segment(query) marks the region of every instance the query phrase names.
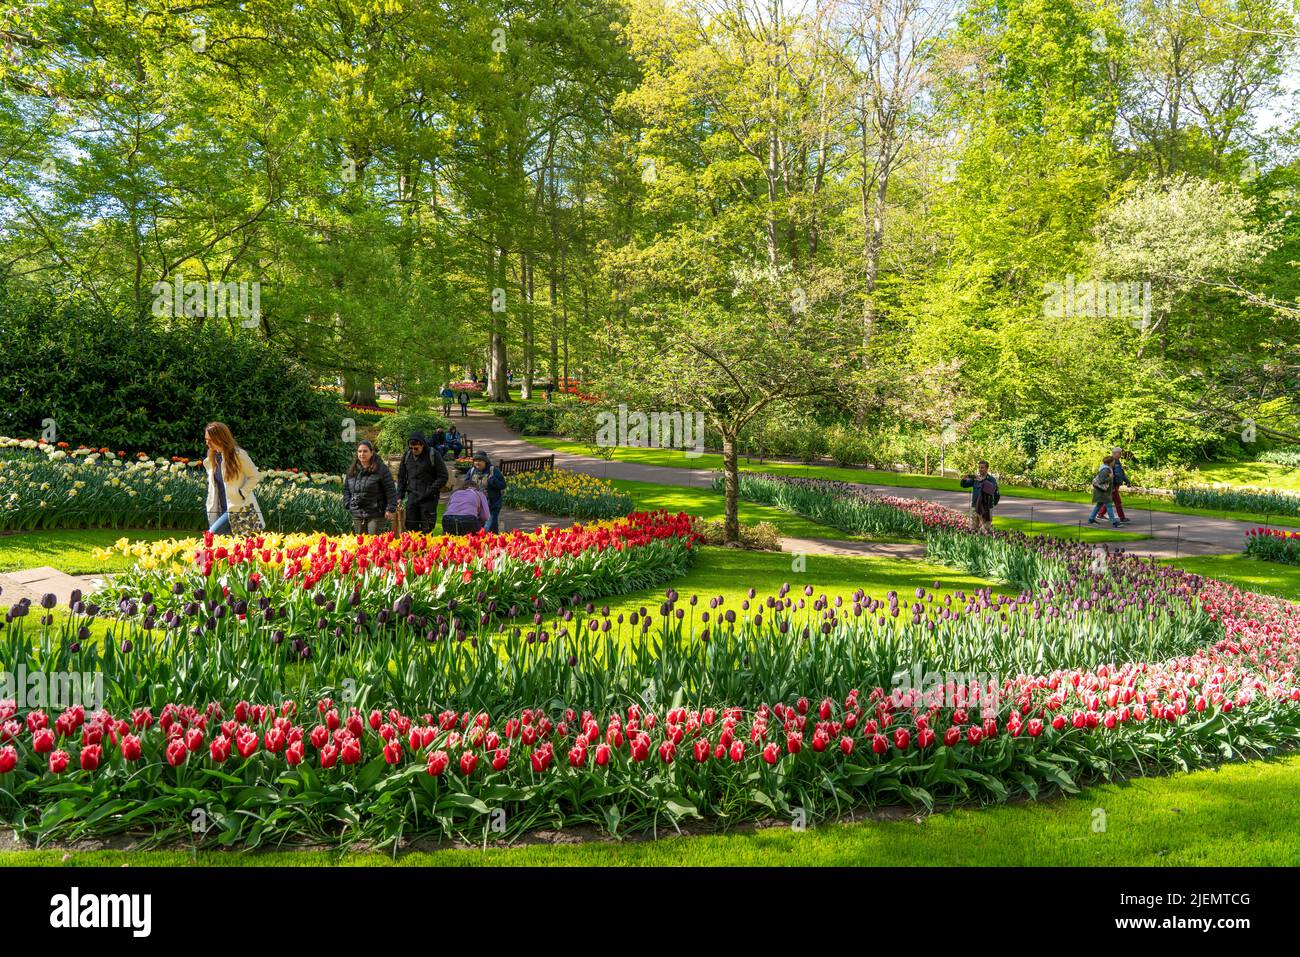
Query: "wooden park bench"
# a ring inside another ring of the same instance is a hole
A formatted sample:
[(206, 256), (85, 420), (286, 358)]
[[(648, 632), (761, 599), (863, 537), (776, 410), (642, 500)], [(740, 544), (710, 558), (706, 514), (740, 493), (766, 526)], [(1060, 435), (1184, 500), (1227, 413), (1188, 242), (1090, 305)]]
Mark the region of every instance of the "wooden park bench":
[(553, 470), (555, 456), (553, 455), (500, 460), (496, 463), (503, 476), (527, 472)]

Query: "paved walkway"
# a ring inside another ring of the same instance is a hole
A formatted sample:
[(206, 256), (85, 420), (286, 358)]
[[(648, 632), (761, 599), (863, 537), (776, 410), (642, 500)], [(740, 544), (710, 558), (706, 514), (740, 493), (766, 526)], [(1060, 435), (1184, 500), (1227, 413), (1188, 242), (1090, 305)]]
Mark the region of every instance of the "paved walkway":
[[(552, 451), (527, 442), (489, 412), (471, 408), (467, 418), (452, 417), (474, 441), (477, 450), (487, 451), (494, 460), (555, 454), (556, 467), (611, 479), (698, 488), (711, 488), (713, 470), (664, 467), (616, 461)], [(1254, 524), (1229, 520), (1128, 508), (1127, 513), (1135, 522), (1125, 530), (1151, 535), (1150, 539), (1111, 543), (1110, 547), (1163, 558), (1208, 554), (1238, 553), (1242, 550), (1245, 531)], [(45, 594), (53, 594), (64, 605), (75, 588), (87, 595), (104, 582), (105, 576), (70, 576), (48, 566), (0, 575), (0, 608), (28, 597), (37, 606)], [(782, 538), (782, 548), (789, 553), (863, 557), (924, 558), (923, 544), (859, 542), (825, 539)], [(1090, 507), (1086, 504), (1003, 496), (996, 514), (1046, 524), (1078, 525), (1086, 519)], [(958, 488), (936, 489), (887, 486), (862, 483), (863, 488), (880, 493), (935, 501), (962, 509), (969, 502), (968, 493)], [(543, 524), (561, 528), (572, 524), (573, 520), (508, 508), (501, 513), (503, 530), (531, 531)]]
[[(488, 412), (471, 408), (467, 421), (454, 420), (474, 439), (476, 449), (485, 450), (495, 459), (555, 454), (556, 467), (611, 479), (700, 488), (710, 488), (713, 470), (666, 467), (616, 461), (552, 451), (529, 443)], [(1254, 523), (1126, 507), (1127, 516), (1134, 522), (1123, 530), (1148, 535), (1149, 539), (1112, 543), (1110, 547), (1163, 558), (1191, 555), (1239, 553), (1244, 546), (1244, 534)], [(996, 514), (1043, 524), (1080, 525), (1085, 522), (1091, 506), (1081, 503), (1003, 496)], [(960, 509), (969, 505), (969, 493), (955, 486), (951, 489), (914, 488), (860, 483), (863, 488), (880, 493), (935, 501)], [(841, 549), (864, 543), (828, 542)]]
[(106, 578), (101, 575), (68, 575), (48, 565), (11, 573), (0, 574), (0, 609), (19, 603), (24, 598), (28, 598), (33, 606), (39, 606), (45, 594), (54, 594), (59, 603), (66, 605), (73, 591), (78, 590), (87, 596), (100, 587)]

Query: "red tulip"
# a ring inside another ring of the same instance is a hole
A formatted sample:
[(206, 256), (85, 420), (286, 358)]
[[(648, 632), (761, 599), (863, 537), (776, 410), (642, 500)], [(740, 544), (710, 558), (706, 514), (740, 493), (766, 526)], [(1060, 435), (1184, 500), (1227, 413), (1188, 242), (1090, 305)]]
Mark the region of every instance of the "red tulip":
[(930, 727), (921, 727), (918, 732), (917, 740), (918, 748), (923, 749), (929, 748), (933, 743), (935, 739), (935, 733)]
[(944, 744), (949, 747), (955, 746), (961, 740), (961, 732), (960, 728), (954, 725), (949, 727), (944, 734)]
[(670, 740), (665, 740), (661, 745), (659, 749), (659, 754), (662, 760), (666, 764), (671, 764), (675, 756), (676, 745)]
[(897, 749), (905, 751), (909, 748), (911, 741), (910, 733), (907, 729), (897, 728), (894, 734), (894, 744)]
[(46, 728), (40, 728), (32, 734), (32, 744), (34, 752), (38, 754), (43, 754), (53, 752), (56, 739), (53, 731)]
[(81, 750), (79, 756), (81, 769), (87, 771), (93, 771), (97, 769), (100, 763), (101, 757), (101, 746), (97, 744), (85, 745)]
[(330, 743), (321, 748), (319, 754), (320, 765), (322, 769), (329, 769), (334, 767), (339, 758), (340, 750), (337, 745)]
[(428, 775), (436, 777), (442, 775), (451, 762), (448, 753), (442, 750), (438, 750), (429, 754), (426, 768)]
[(1065, 727), (1066, 721), (1063, 715), (1057, 714), (1052, 718), (1051, 725), (1054, 730), (1061, 730)]
[(472, 751), (466, 751), (461, 754), (459, 764), (461, 773), (466, 776), (471, 776), (476, 767), (478, 762), (478, 756)]
[(359, 739), (355, 737), (349, 737), (343, 743), (340, 748), (340, 759), (344, 765), (354, 765), (360, 763), (362, 757), (361, 744)]
[(301, 741), (294, 741), (287, 746), (285, 750), (285, 759), (287, 764), (292, 767), (301, 763), (304, 756), (304, 748)]
[(186, 732), (185, 741), (187, 749), (192, 752), (196, 752), (201, 749), (203, 742), (203, 734), (201, 730), (197, 728), (191, 728)]
[(139, 760), (142, 755), (142, 747), (140, 738), (132, 734), (127, 734), (122, 737), (120, 744), (120, 749), (123, 759), (130, 763)]
[(539, 773), (546, 771), (550, 764), (553, 756), (553, 751), (549, 743), (539, 747), (533, 751), (530, 757), (533, 771)]
[(980, 728), (973, 725), (967, 729), (967, 741), (972, 745), (978, 745), (983, 738), (983, 734)]
[(786, 741), (786, 750), (792, 754), (799, 754), (802, 748), (802, 734), (798, 731), (792, 731), (787, 734)]
[(602, 767), (606, 766), (609, 762), (612, 754), (612, 750), (608, 744), (600, 744), (596, 749), (595, 758), (596, 764)]
[(403, 751), (401, 743), (394, 740), (385, 744), (383, 750), (383, 755), (386, 763), (391, 765), (400, 763), (402, 757)]
[(1041, 735), (1043, 728), (1043, 721), (1038, 718), (1031, 718), (1027, 723), (1028, 734), (1032, 737), (1037, 737)]
[(694, 756), (697, 763), (705, 763), (709, 758), (711, 751), (711, 746), (708, 738), (700, 738), (695, 741), (693, 746)]
[(174, 739), (166, 745), (165, 755), (167, 762), (173, 767), (178, 767), (186, 762), (189, 752), (184, 742), (178, 739)]
[(570, 765), (575, 768), (582, 768), (585, 764), (587, 753), (585, 745), (581, 744), (577, 744), (569, 749), (568, 756)]
[(50, 771), (55, 774), (60, 774), (67, 770), (69, 762), (69, 756), (67, 752), (62, 750), (56, 750), (49, 753), (48, 766)]
[[(872, 751), (878, 755), (882, 755), (886, 753), (889, 747), (888, 740), (884, 734), (877, 733), (872, 735)], [(841, 741), (841, 748), (845, 754), (852, 754), (852, 739), (847, 737)], [(846, 750), (845, 746), (845, 742), (849, 742)]]
[(781, 754), (779, 746), (775, 742), (766, 744), (762, 752), (763, 760), (770, 765), (774, 765), (779, 761)]
[(745, 745), (743, 740), (737, 739), (731, 745), (729, 753), (730, 759), (734, 762), (739, 762), (743, 760), (745, 753)]
[(499, 747), (494, 749), (493, 748), (491, 764), (494, 771), (501, 771), (507, 766), (510, 751), (509, 748)]
[(209, 746), (210, 755), (213, 761), (219, 764), (225, 762), (229, 758), (231, 751), (231, 741), (223, 733), (212, 740)]

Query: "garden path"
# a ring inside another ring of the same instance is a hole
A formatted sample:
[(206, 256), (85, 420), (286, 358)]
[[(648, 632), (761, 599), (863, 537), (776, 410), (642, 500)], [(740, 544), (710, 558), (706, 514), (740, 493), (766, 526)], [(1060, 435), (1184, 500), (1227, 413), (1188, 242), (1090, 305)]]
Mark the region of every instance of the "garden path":
[[(1177, 514), (1130, 507), (1125, 510), (1134, 523), (1125, 530), (1149, 535), (1148, 539), (1113, 544), (1109, 547), (1161, 558), (1174, 558), (1184, 555), (1239, 553), (1243, 548), (1245, 532), (1256, 524), (1205, 516)], [(709, 469), (688, 469), (603, 460), (595, 457), (554, 452), (556, 467), (610, 479), (699, 488), (710, 488), (713, 472)], [(474, 439), (476, 448), (486, 450), (494, 459), (550, 455), (553, 451), (534, 445), (511, 430), (502, 420), (488, 412), (471, 408), (463, 429)], [(1022, 497), (1003, 496), (996, 514), (1038, 524), (1078, 525), (1085, 521), (1090, 508), (1087, 504)], [(863, 483), (859, 486), (874, 492), (935, 501), (961, 509), (968, 504), (970, 494), (954, 484), (952, 490), (887, 486)], [(853, 543), (835, 542), (839, 548)]]

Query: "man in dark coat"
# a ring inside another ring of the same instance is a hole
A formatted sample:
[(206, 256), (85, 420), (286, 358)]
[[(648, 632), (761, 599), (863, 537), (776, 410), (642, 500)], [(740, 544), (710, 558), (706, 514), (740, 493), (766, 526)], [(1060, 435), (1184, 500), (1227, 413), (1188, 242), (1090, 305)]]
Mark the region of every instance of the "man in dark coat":
[(979, 531), (992, 531), (991, 510), (1000, 502), (1000, 489), (996, 478), (989, 473), (989, 463), (982, 459), (978, 464), (978, 471), (974, 474), (969, 474), (961, 479), (960, 484), (962, 488), (972, 489), (971, 518), (974, 528)]
[(422, 432), (413, 432), (408, 440), (408, 448), (401, 461), (397, 483), (397, 497), (399, 501), (406, 500), (406, 530), (430, 532), (435, 528), (439, 495), (448, 481), (448, 472), (444, 461), (439, 453), (431, 447)]

